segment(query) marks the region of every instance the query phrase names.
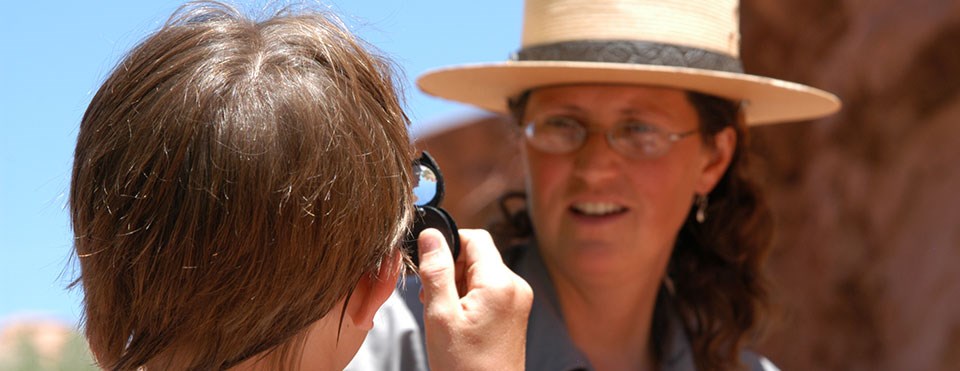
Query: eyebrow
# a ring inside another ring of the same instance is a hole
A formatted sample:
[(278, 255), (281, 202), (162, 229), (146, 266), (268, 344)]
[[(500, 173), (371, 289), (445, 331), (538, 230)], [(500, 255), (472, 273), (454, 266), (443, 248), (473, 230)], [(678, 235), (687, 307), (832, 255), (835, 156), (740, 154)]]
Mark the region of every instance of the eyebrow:
[(659, 109), (656, 107), (645, 107), (642, 109), (637, 109), (632, 107), (628, 107), (618, 111), (621, 116), (641, 118), (647, 120), (652, 119), (671, 120), (673, 119), (666, 110)]
[(586, 112), (586, 110), (577, 105), (567, 103), (554, 107), (550, 108), (551, 110), (555, 109), (568, 111), (572, 111), (578, 113), (582, 113)]
[[(584, 116), (588, 116), (588, 111), (581, 107), (577, 105), (568, 103), (564, 103), (556, 105), (541, 106), (538, 116), (542, 116), (543, 114), (550, 115), (562, 114), (575, 116), (579, 118), (583, 118)], [(532, 118), (534, 116), (528, 116)]]

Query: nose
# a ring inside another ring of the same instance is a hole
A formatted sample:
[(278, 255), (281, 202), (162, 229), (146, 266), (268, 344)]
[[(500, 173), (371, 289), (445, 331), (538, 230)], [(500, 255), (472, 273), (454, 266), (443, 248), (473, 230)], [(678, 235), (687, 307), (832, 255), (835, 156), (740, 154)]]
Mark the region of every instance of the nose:
[(605, 135), (601, 132), (593, 132), (588, 135), (584, 143), (574, 154), (574, 174), (588, 183), (602, 182), (619, 176), (618, 169), (618, 164), (622, 160), (621, 155), (614, 150), (610, 145)]

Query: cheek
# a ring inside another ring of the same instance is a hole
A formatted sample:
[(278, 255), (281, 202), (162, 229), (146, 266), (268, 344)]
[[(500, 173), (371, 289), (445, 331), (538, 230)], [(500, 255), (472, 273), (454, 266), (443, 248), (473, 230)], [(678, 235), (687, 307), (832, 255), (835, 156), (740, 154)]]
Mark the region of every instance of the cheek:
[(692, 202), (697, 179), (695, 168), (689, 161), (674, 158), (650, 164), (629, 172), (628, 176), (632, 187), (637, 196), (646, 207), (642, 208), (644, 216), (650, 219), (647, 223), (670, 230), (679, 229), (686, 217)]
[(566, 183), (565, 179), (570, 172), (570, 165), (557, 156), (545, 155), (534, 150), (524, 147), (522, 153), (524, 161), (526, 174), (526, 188), (530, 210), (534, 215), (535, 222), (542, 217), (554, 214), (545, 209), (563, 207), (559, 199)]
[(545, 186), (555, 184), (558, 177), (558, 171), (556, 161), (550, 161), (547, 157), (527, 149), (524, 153), (526, 167), (528, 192), (535, 194), (542, 194)]

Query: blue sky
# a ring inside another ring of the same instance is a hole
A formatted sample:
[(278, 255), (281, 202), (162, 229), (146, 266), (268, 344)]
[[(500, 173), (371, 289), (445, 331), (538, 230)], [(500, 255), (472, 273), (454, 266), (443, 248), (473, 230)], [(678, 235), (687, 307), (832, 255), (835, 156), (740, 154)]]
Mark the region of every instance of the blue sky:
[[(64, 289), (75, 273), (69, 259), (72, 236), (65, 207), (75, 141), (80, 118), (96, 89), (127, 50), (152, 31), (156, 30), (182, 2), (178, 1), (111, 1), (10, 2), (0, 16), (0, 163), (0, 323), (24, 317), (45, 317), (76, 323), (80, 315), (78, 290), (69, 292)], [(461, 63), (503, 60), (519, 46), (522, 11), (522, 0), (457, 1), (373, 0), (340, 0), (320, 3), (340, 15), (352, 31), (376, 46), (396, 63), (404, 76), (408, 113), (413, 121), (415, 133), (441, 119), (471, 112), (462, 106), (430, 98), (417, 91), (412, 80), (429, 68)], [(244, 9), (259, 9), (264, 1), (233, 0)]]

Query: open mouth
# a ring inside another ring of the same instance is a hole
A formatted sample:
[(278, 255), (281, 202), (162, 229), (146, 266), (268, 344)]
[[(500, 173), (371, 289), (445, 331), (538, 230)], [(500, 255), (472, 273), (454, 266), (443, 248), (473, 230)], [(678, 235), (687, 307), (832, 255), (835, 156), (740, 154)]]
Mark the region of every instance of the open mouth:
[(584, 202), (580, 203), (576, 203), (571, 206), (571, 211), (579, 215), (590, 216), (607, 216), (619, 214), (626, 212), (627, 208), (617, 204), (601, 202)]

